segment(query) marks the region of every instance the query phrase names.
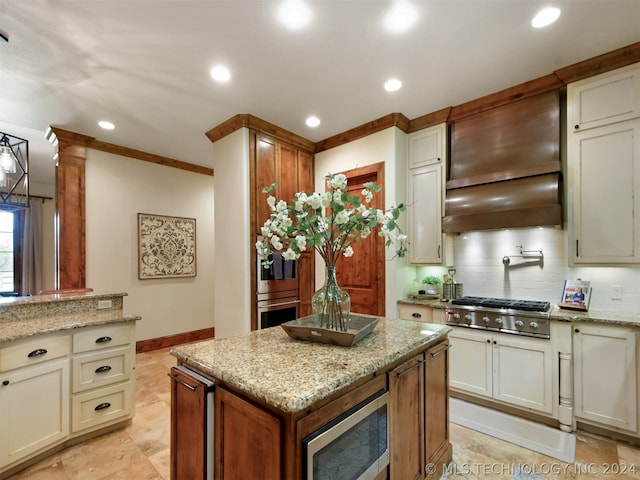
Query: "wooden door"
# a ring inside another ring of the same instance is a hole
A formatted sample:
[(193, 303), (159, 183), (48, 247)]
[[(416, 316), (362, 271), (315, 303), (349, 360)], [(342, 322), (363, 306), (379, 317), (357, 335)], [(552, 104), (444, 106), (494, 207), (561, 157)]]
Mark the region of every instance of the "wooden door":
[[(338, 283), (351, 296), (351, 312), (383, 316), (385, 315), (385, 274), (384, 239), (374, 231), (367, 239), (353, 245), (354, 253), (352, 257), (343, 257), (338, 261), (336, 271)], [(360, 195), (365, 183), (372, 182), (380, 186), (384, 186), (384, 163), (379, 163), (372, 165), (343, 172), (347, 177), (349, 193), (353, 195)], [(375, 208), (384, 209), (384, 189), (374, 195), (372, 204)]]

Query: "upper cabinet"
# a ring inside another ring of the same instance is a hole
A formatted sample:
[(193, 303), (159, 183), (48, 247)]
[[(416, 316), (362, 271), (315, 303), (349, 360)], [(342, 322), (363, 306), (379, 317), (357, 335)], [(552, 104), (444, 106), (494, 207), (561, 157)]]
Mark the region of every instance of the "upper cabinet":
[(409, 151), (407, 181), (408, 199), (407, 203), (408, 219), (408, 235), (409, 239), (408, 258), (411, 263), (420, 264), (443, 264), (447, 261), (445, 253), (445, 243), (446, 239), (442, 231), (442, 223), (444, 195), (444, 182), (447, 150), (446, 145), (446, 124), (443, 123), (408, 135)]
[(569, 124), (569, 131), (585, 130), (640, 117), (640, 67), (634, 65), (623, 68), (578, 82), (569, 85), (569, 102), (568, 106)]
[(640, 164), (640, 67), (637, 63), (632, 69), (628, 67), (603, 74), (568, 85), (567, 94), (568, 110), (568, 141), (569, 253), (574, 264), (611, 264), (640, 263)]

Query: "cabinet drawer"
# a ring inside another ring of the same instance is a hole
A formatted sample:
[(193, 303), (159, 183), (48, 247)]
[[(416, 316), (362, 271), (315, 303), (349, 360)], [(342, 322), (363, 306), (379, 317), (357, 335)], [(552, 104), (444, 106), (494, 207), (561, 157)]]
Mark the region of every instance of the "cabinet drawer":
[(41, 335), (30, 339), (13, 342), (6, 347), (0, 348), (0, 371), (6, 371), (22, 367), (39, 363), (53, 359), (63, 357), (68, 355), (70, 351), (70, 339), (69, 335)]
[(73, 391), (74, 393), (127, 380), (129, 379), (133, 370), (133, 353), (129, 347), (105, 351), (94, 354), (79, 356), (73, 359)]
[(133, 383), (128, 382), (121, 384), (96, 390), (92, 390), (86, 393), (74, 395), (72, 399), (72, 432), (77, 432), (91, 427), (95, 427), (108, 422), (123, 419), (133, 414), (133, 400), (134, 390)]
[(398, 304), (398, 315), (400, 319), (418, 321), (423, 322), (432, 323), (433, 316), (431, 307), (420, 305), (416, 305)]
[(115, 324), (89, 328), (73, 335), (73, 353), (84, 352), (126, 345), (133, 341), (133, 326), (126, 324)]

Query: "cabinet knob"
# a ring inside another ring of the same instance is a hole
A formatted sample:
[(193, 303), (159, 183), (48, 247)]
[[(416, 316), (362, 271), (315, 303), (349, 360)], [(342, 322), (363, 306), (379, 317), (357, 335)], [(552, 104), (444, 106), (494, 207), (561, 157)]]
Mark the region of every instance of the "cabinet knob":
[(10, 381), (8, 380), (4, 380), (2, 383), (2, 385), (6, 386), (9, 385)]
[(580, 333), (580, 331), (577, 327), (574, 331), (576, 333)]
[(576, 128), (576, 130), (580, 128), (580, 127), (577, 123), (574, 127), (575, 130)]
[(420, 313), (416, 312), (414, 312), (413, 314), (412, 312), (412, 317), (417, 318), (421, 318), (422, 315)]

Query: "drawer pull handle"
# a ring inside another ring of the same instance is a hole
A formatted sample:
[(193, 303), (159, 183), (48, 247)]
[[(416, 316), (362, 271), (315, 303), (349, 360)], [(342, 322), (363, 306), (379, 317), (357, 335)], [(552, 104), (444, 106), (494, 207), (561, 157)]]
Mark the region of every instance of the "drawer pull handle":
[(404, 371), (400, 373), (396, 373), (396, 378), (398, 378), (398, 379), (410, 373), (410, 372), (424, 364), (426, 362), (423, 360), (421, 360), (413, 366)]
[(440, 355), (444, 352), (451, 348), (451, 347), (452, 346), (448, 345), (435, 352), (431, 353), (431, 357), (434, 358), (438, 357)]
[(36, 349), (28, 354), (28, 358), (32, 358), (44, 355), (48, 352), (47, 351), (46, 349)]
[(417, 312), (413, 312), (415, 313), (412, 313), (412, 317), (416, 318), (420, 318), (423, 316), (419, 313)]
[(112, 367), (108, 365), (98, 367), (95, 371), (95, 373), (101, 373), (109, 371), (113, 368)]
[(104, 336), (96, 339), (95, 343), (107, 343), (111, 341), (112, 339), (112, 338), (108, 336)]
[(94, 409), (96, 411), (98, 411), (106, 409), (110, 407), (112, 405), (108, 402), (104, 402), (97, 405)]
[(198, 387), (190, 385), (187, 383), (183, 381), (175, 375), (168, 373), (167, 375), (172, 379), (180, 384), (184, 386), (192, 391), (196, 391)]

